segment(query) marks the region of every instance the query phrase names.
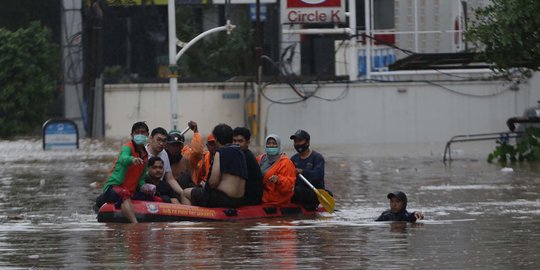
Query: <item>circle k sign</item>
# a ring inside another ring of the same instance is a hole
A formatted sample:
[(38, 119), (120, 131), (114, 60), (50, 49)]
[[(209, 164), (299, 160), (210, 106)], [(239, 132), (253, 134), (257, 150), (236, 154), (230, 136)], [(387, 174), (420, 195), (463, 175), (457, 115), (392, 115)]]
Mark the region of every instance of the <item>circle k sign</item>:
[(290, 8), (308, 8), (327, 7), (340, 7), (341, 5), (341, 0), (287, 0), (287, 7)]
[(281, 14), (282, 22), (293, 24), (306, 24), (329, 23), (345, 22), (345, 14), (344, 9), (345, 5), (343, 0), (285, 0), (281, 2)]

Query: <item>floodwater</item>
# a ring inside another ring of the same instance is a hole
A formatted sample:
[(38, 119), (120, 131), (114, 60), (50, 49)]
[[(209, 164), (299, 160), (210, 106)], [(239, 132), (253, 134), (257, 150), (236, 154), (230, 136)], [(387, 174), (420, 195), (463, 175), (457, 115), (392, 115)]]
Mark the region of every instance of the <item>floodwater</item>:
[[(540, 264), (540, 169), (535, 165), (512, 166), (514, 172), (502, 172), (502, 165), (485, 163), (485, 159), (464, 157), (445, 166), (440, 155), (413, 157), (407, 155), (379, 156), (362, 155), (362, 146), (353, 147), (356, 154), (343, 154), (337, 147), (323, 150), (327, 161), (327, 186), (335, 193), (338, 212), (309, 219), (272, 219), (235, 222), (194, 222), (129, 224), (98, 224), (92, 208), (93, 200), (101, 191), (89, 184), (105, 178), (120, 147), (121, 142), (82, 140), (80, 151), (42, 151), (40, 139), (0, 141), (0, 269), (145, 269), (162, 268), (185, 269), (396, 269), (537, 269)], [(387, 192), (403, 189), (409, 196), (408, 210), (422, 210), (426, 215), (425, 221), (414, 224), (372, 222), (388, 205)]]

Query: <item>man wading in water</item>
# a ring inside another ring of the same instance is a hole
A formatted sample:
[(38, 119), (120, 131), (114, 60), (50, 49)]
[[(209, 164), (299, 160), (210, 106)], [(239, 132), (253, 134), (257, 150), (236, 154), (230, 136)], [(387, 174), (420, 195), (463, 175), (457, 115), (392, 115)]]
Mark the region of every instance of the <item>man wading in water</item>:
[(409, 212), (406, 210), (407, 204), (407, 197), (405, 193), (400, 191), (389, 193), (387, 196), (388, 199), (390, 199), (390, 209), (383, 212), (376, 221), (400, 221), (415, 222), (416, 220), (420, 220), (424, 218), (423, 213), (419, 212)]

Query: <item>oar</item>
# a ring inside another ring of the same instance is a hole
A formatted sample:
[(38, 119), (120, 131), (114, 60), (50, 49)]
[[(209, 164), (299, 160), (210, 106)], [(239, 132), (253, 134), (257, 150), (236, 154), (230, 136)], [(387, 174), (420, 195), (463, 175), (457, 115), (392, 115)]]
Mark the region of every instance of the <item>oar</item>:
[(190, 128), (189, 126), (185, 128), (181, 133), (181, 135), (184, 135), (188, 130), (189, 132)]
[(318, 200), (326, 211), (330, 213), (334, 212), (335, 205), (335, 201), (334, 199), (326, 190), (322, 189), (317, 189), (301, 174), (299, 174), (300, 178), (316, 193)]

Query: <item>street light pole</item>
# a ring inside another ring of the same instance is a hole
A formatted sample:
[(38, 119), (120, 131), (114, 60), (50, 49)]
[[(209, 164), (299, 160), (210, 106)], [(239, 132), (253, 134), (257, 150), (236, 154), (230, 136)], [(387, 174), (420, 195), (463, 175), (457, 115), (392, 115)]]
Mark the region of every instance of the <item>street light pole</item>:
[(169, 51), (169, 80), (170, 88), (171, 110), (171, 125), (172, 129), (177, 129), (178, 125), (178, 72), (177, 63), (182, 55), (194, 44), (201, 39), (210, 34), (221, 31), (227, 31), (227, 35), (231, 33), (235, 26), (230, 23), (228, 19), (226, 25), (213, 28), (202, 33), (197, 36), (184, 45), (182, 49), (177, 54), (176, 49), (176, 44), (177, 40), (176, 36), (175, 5), (175, 0), (168, 0), (168, 37), (169, 41), (168, 45)]
[(178, 76), (177, 69), (176, 46), (176, 31), (175, 8), (175, 0), (168, 0), (168, 36), (169, 44), (168, 42), (169, 56), (169, 80), (170, 88), (171, 110), (171, 129), (177, 129), (178, 123), (178, 109), (177, 92), (178, 84), (177, 80)]

